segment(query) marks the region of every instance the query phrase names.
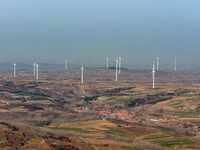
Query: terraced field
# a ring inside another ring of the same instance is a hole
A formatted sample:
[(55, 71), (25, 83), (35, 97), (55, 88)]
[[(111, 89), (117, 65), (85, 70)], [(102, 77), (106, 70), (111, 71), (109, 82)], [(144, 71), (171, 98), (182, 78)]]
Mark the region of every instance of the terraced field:
[(168, 147), (179, 146), (184, 145), (195, 144), (197, 143), (193, 141), (185, 138), (178, 137), (174, 137), (169, 135), (159, 134), (149, 134), (151, 135), (147, 135), (143, 137), (142, 136), (142, 140), (148, 141), (152, 143), (158, 144), (162, 146)]

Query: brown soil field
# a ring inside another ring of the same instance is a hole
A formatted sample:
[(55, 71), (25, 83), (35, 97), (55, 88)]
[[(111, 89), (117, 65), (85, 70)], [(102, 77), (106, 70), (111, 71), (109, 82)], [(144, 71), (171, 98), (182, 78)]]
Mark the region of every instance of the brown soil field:
[(58, 127), (69, 127), (78, 128), (80, 127), (87, 130), (92, 130), (92, 131), (96, 130), (99, 131), (104, 130), (102, 131), (109, 130), (103, 127), (115, 127), (113, 128), (117, 127), (117, 124), (115, 124), (109, 121), (103, 120), (93, 120), (91, 121), (78, 122), (74, 123), (64, 123), (59, 125)]

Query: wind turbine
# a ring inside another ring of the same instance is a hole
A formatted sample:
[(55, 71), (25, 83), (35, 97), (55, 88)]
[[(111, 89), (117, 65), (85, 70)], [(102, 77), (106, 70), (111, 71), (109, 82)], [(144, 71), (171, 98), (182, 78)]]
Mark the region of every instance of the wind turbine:
[(16, 75), (16, 63), (14, 62), (13, 66), (14, 64), (14, 74), (13, 75), (15, 79)]
[(82, 64), (81, 69), (81, 84), (83, 84), (83, 71), (84, 69)]
[(175, 68), (174, 68), (176, 72), (176, 68), (177, 58), (175, 58)]
[(119, 75), (121, 72), (121, 57), (119, 57)]
[(65, 65), (65, 70), (67, 70), (67, 60), (66, 58)]
[(35, 71), (36, 63), (33, 63), (34, 70), (34, 74), (35, 76)]
[(155, 64), (153, 63), (152, 75), (153, 83), (153, 88), (155, 88), (154, 83), (155, 85), (155, 72), (154, 67), (155, 69)]
[(118, 61), (116, 57), (116, 82), (117, 80), (118, 68)]
[(157, 72), (159, 68), (159, 57), (157, 57)]
[(36, 64), (36, 80), (38, 80), (38, 66), (40, 65)]
[(108, 56), (106, 60), (107, 60), (107, 70), (108, 68), (108, 60), (109, 62)]

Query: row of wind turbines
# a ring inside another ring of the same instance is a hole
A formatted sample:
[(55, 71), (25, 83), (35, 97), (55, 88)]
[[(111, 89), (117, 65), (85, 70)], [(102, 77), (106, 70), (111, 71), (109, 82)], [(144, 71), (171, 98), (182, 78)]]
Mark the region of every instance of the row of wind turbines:
[[(121, 72), (121, 57), (119, 57), (119, 61), (117, 58), (116, 61), (116, 81), (117, 81), (118, 67), (118, 62), (119, 64), (119, 75)], [(81, 84), (83, 84), (83, 73), (84, 67), (83, 69), (83, 65), (82, 63), (81, 70)], [(67, 58), (65, 61), (65, 70), (67, 70), (68, 69)], [(107, 65), (106, 66), (108, 70), (108, 59), (109, 61), (108, 56), (106, 60), (107, 60)]]
[[(115, 81), (118, 81), (118, 72), (120, 75), (121, 71), (121, 57), (117, 58), (116, 59), (116, 74)], [(156, 73), (155, 68), (155, 63), (153, 63), (152, 76), (152, 83), (153, 83), (152, 87), (155, 88), (155, 71)], [(83, 69), (83, 65), (82, 63), (81, 70), (81, 84), (83, 84), (83, 73), (84, 67)], [(157, 66), (156, 64), (157, 68), (157, 72), (159, 69), (159, 57), (157, 57)], [(106, 66), (107, 70), (108, 68), (109, 64), (108, 66), (109, 60), (107, 56), (106, 61)], [(174, 70), (176, 71), (177, 58), (175, 58), (175, 63)], [(65, 62), (65, 68), (67, 71), (68, 66), (67, 68), (67, 59)], [(118, 69), (119, 67), (119, 71)]]
[[(155, 68), (155, 63), (153, 63), (152, 76), (153, 83), (152, 87), (155, 88), (155, 71), (156, 73)], [(159, 69), (159, 57), (157, 57), (157, 72)], [(174, 69), (176, 72), (176, 66), (177, 58), (175, 58), (175, 64)]]
[[(159, 57), (157, 57), (157, 72), (159, 68)], [(174, 69), (176, 72), (176, 66), (177, 58), (175, 56), (175, 64)]]
[[(116, 59), (116, 72), (115, 81), (118, 81), (118, 72), (120, 75), (121, 71), (121, 57), (117, 58)], [(155, 71), (156, 73), (155, 68), (155, 63), (153, 63), (152, 76), (152, 84), (153, 82), (152, 88), (155, 88)], [(83, 69), (84, 69), (82, 64), (81, 69), (81, 84), (83, 84)], [(159, 69), (159, 57), (157, 57), (157, 72)], [(109, 60), (107, 56), (106, 61), (106, 67), (108, 70), (108, 62)], [(174, 70), (176, 71), (176, 64), (177, 58), (175, 58), (175, 66)], [(65, 68), (67, 71), (67, 59), (65, 62)]]
[[(121, 72), (121, 62), (122, 58), (121, 57), (117, 57), (119, 58), (116, 58), (116, 72), (115, 81), (118, 81), (118, 74), (122, 73)], [(34, 75), (36, 78), (36, 80), (40, 79), (38, 77), (38, 69), (39, 65), (37, 63), (33, 63)], [(153, 63), (152, 76), (153, 86), (151, 87), (155, 88), (155, 63)], [(83, 84), (83, 73), (84, 67), (83, 69), (83, 65), (82, 63), (81, 70), (81, 84)], [(13, 67), (14, 65), (14, 70), (13, 75), (15, 79), (16, 76), (16, 64), (14, 61)], [(107, 56), (106, 61), (106, 66), (107, 70), (109, 66), (108, 62), (109, 64), (109, 60)], [(158, 72), (159, 68), (159, 57), (157, 57), (157, 69), (156, 69)], [(68, 68), (67, 59), (65, 62), (65, 70), (69, 69)], [(175, 63), (174, 70), (176, 71), (177, 58), (175, 58)]]
[[(39, 65), (37, 63), (33, 63), (34, 71), (34, 75), (36, 78), (36, 80), (40, 79), (38, 77), (38, 69)], [(14, 61), (13, 66), (14, 66), (13, 75), (14, 79), (16, 76), (16, 63)]]

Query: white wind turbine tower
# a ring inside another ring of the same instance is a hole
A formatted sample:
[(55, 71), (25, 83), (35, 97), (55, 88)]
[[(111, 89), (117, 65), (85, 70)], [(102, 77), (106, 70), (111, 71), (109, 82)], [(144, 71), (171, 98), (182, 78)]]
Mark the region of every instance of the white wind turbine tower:
[(108, 68), (108, 60), (109, 62), (108, 56), (106, 60), (107, 60), (107, 70)]
[(65, 69), (66, 71), (68, 67), (67, 66), (67, 60), (66, 58), (65, 65)]
[(154, 67), (155, 69), (155, 64), (153, 63), (152, 75), (153, 83), (153, 88), (155, 88), (154, 83), (155, 85), (155, 72)]
[(33, 63), (34, 71), (34, 76), (36, 71), (36, 69), (35, 71), (36, 63)]
[(83, 71), (84, 69), (82, 64), (81, 69), (81, 84), (83, 84)]
[(116, 57), (116, 82), (117, 80), (118, 68), (118, 61)]
[(175, 68), (174, 68), (176, 72), (176, 68), (177, 58), (175, 58)]
[(38, 66), (40, 65), (36, 64), (36, 78), (38, 81)]
[(13, 66), (14, 64), (14, 72), (13, 76), (16, 77), (16, 63), (14, 62)]
[(121, 72), (121, 57), (119, 57), (119, 75)]
[(157, 57), (157, 72), (159, 68), (159, 57)]

